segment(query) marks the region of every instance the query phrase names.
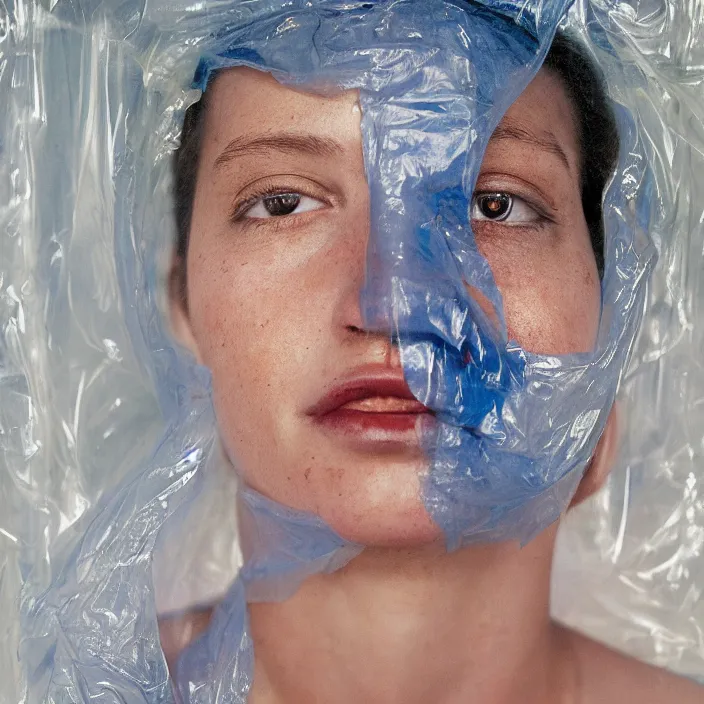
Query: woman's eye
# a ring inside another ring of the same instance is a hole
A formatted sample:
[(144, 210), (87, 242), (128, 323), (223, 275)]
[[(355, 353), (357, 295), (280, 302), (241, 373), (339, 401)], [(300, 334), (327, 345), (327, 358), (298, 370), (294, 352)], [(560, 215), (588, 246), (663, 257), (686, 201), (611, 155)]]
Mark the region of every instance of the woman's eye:
[(257, 199), (243, 214), (243, 218), (264, 219), (302, 213), (319, 209), (325, 206), (322, 202), (314, 198), (293, 192), (264, 195)]
[(521, 198), (507, 193), (497, 192), (493, 193), (479, 193), (474, 196), (472, 205), (471, 220), (476, 221), (500, 222), (510, 225), (533, 223), (540, 220), (539, 214)]

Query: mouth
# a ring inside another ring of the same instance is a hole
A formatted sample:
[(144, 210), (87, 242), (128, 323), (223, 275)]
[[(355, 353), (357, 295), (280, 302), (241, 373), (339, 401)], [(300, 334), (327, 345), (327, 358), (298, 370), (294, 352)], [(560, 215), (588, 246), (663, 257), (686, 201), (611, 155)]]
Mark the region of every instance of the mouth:
[(418, 444), (420, 423), (431, 416), (431, 411), (414, 397), (402, 376), (387, 370), (380, 373), (359, 373), (333, 388), (307, 412), (318, 425), (326, 431), (356, 442), (377, 444), (386, 443)]

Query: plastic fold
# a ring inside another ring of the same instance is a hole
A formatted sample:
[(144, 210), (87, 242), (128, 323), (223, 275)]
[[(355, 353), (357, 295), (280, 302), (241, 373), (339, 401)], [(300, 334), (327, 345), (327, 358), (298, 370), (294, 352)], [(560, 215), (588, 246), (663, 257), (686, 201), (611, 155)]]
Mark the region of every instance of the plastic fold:
[[(394, 340), (411, 394), (431, 411), (435, 422), (420, 433), (427, 463), (420, 477), (422, 503), (451, 551), (477, 541), (531, 540), (565, 513), (617, 400), (622, 428), (619, 460), (604, 491), (568, 514), (561, 525), (553, 587), (553, 611), (560, 620), (648, 661), (704, 679), (701, 586), (704, 582), (704, 506), (700, 494), (704, 448), (704, 248), (704, 11), (701, 2), (388, 0), (245, 0), (6, 1), (0, 4), (0, 601), (0, 702), (247, 702), (255, 656), (248, 630), (247, 602), (285, 600), (312, 574), (337, 571), (365, 548), (342, 537), (318, 516), (282, 505), (247, 486), (220, 443), (209, 372), (174, 341), (169, 320), (169, 275), (175, 244), (172, 161), (187, 108), (206, 94), (218, 73), (240, 65), (269, 73), (286, 86), (319, 95), (358, 90), (371, 223), (360, 306), (364, 327)], [(619, 157), (602, 203), (605, 242), (599, 325), (593, 350), (561, 356), (526, 350), (511, 338), (496, 278), (474, 235), (471, 212), (482, 157), (497, 124), (539, 71), (557, 32), (577, 38), (604, 75), (619, 133)], [(208, 631), (184, 650), (170, 674), (158, 636), (161, 617), (217, 603)], [(237, 523), (246, 517), (250, 543), (243, 562)]]

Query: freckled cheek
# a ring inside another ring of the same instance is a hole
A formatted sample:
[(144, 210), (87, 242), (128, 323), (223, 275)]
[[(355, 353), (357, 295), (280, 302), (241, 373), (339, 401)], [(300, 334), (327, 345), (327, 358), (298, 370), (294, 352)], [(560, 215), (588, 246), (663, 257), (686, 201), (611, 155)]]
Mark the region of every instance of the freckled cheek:
[(330, 296), (320, 297), (316, 277), (320, 268), (310, 261), (309, 266), (275, 266), (261, 254), (257, 257), (251, 256), (226, 256), (229, 266), (218, 264), (216, 256), (204, 267), (194, 266), (189, 283), (190, 309), (196, 341), (204, 363), (212, 372), (214, 396), (222, 417), (225, 413), (230, 418), (255, 414), (259, 420), (285, 405), (295, 404), (311, 383), (310, 375), (319, 371), (320, 356), (329, 346), (329, 318), (325, 306)]
[(278, 310), (262, 298), (262, 291), (254, 287), (254, 282), (236, 274), (233, 265), (214, 266), (194, 267), (189, 272), (189, 312), (194, 336), (203, 364), (211, 370), (215, 400), (224, 406), (250, 407), (257, 399), (252, 389), (259, 389), (266, 393), (267, 368), (271, 366), (271, 358), (265, 352), (277, 342), (268, 338), (277, 336), (277, 321), (269, 312)]
[(559, 355), (588, 352), (593, 349), (597, 335), (600, 313), (600, 289), (595, 268), (593, 276), (589, 266), (581, 266), (577, 263), (571, 267), (567, 261), (564, 267), (514, 269), (510, 275), (507, 271), (495, 270), (495, 277), (504, 302), (504, 312), (510, 338), (517, 341), (525, 350), (535, 353)]
[(193, 277), (193, 288), (196, 292), (191, 310), (194, 322), (194, 332), (204, 365), (211, 370), (213, 399), (221, 439), (231, 460), (250, 484), (260, 489), (256, 482), (261, 466), (276, 466), (277, 438), (286, 437), (285, 425), (289, 422), (291, 394), (287, 392), (291, 374), (280, 354), (284, 348), (285, 333), (274, 316), (277, 309), (265, 296), (265, 292), (243, 277), (233, 276), (231, 271), (226, 275)]

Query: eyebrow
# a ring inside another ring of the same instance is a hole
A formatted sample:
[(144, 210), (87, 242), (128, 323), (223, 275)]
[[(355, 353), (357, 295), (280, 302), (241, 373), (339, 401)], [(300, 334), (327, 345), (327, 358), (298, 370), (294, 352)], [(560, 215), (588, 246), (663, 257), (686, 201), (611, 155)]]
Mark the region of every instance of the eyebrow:
[(544, 131), (540, 136), (531, 131), (513, 124), (500, 124), (496, 129), (491, 137), (490, 141), (506, 140), (518, 140), (536, 146), (544, 151), (554, 154), (561, 160), (568, 169), (570, 169), (570, 162), (565, 152), (552, 132)]
[(321, 137), (310, 134), (271, 134), (254, 137), (239, 137), (232, 140), (214, 162), (214, 168), (219, 169), (229, 162), (239, 157), (249, 155), (264, 155), (272, 150), (288, 154), (304, 154), (321, 157), (333, 157), (341, 155), (344, 150), (341, 144), (332, 138)]

